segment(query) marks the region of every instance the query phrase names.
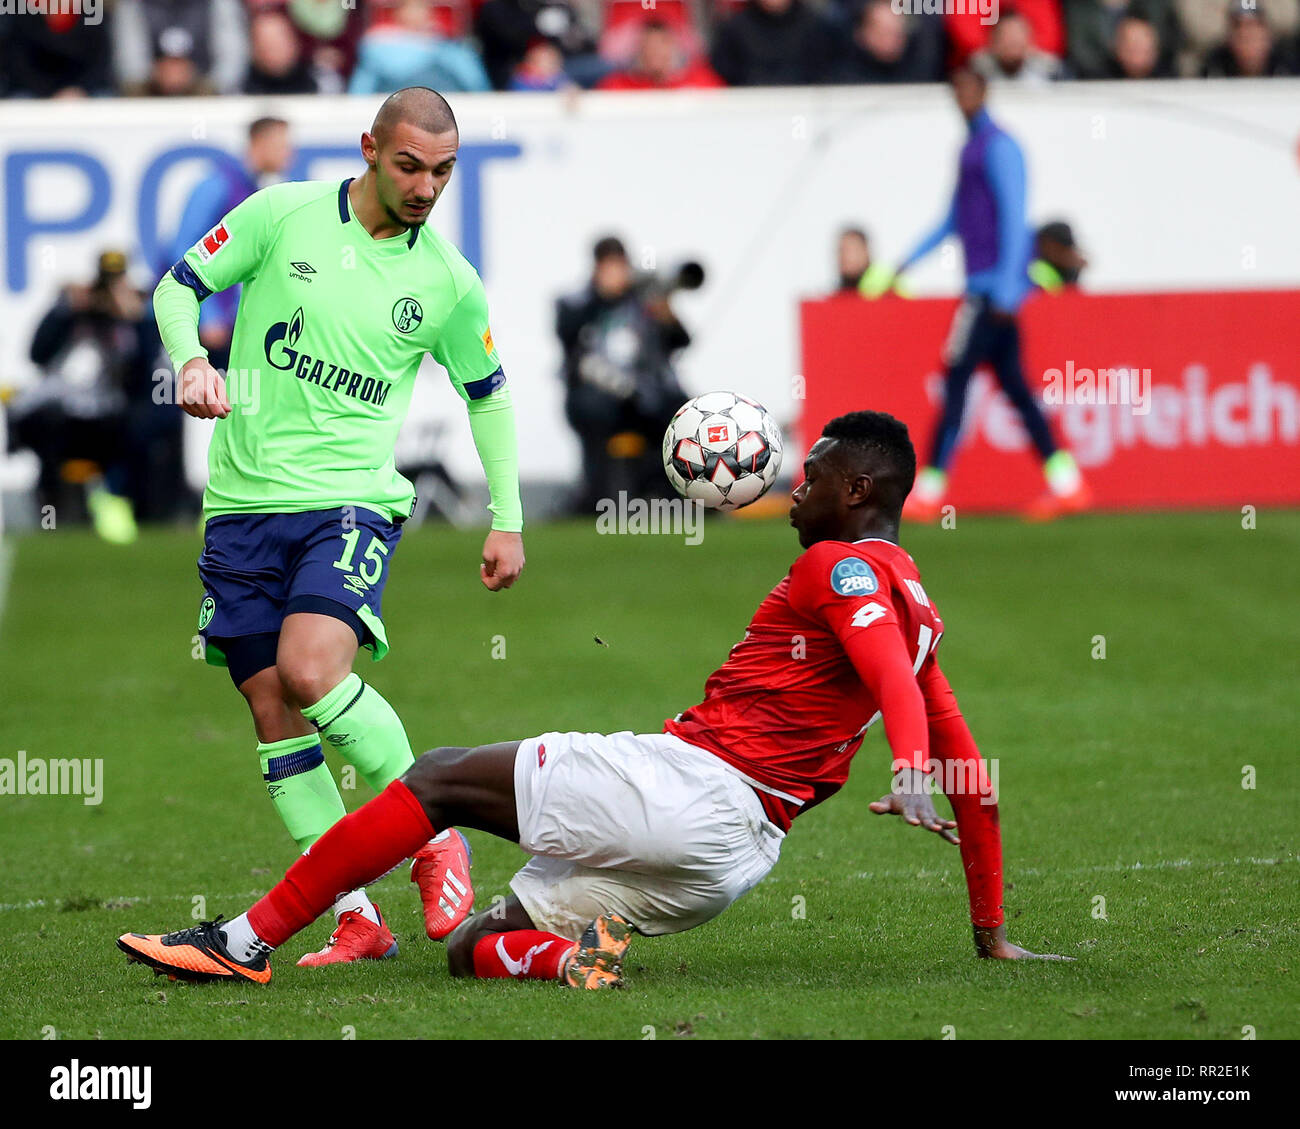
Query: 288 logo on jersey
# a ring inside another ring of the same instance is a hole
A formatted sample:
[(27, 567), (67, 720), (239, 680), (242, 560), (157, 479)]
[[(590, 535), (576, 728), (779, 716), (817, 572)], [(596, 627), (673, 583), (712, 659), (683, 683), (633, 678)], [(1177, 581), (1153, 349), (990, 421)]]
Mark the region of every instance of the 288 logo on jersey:
[(833, 590), (841, 596), (866, 596), (874, 594), (880, 586), (874, 572), (869, 564), (860, 558), (844, 558), (835, 565), (831, 572), (830, 583)]

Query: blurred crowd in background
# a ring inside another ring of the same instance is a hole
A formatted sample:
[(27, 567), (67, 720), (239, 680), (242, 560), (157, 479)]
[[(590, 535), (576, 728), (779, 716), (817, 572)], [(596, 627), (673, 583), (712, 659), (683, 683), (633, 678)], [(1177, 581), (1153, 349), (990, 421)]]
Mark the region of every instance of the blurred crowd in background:
[[(781, 85), (942, 82), (958, 68), (972, 69), (991, 83), (1041, 84), (1059, 80), (1280, 76), (1300, 73), (1300, 0), (686, 0), (102, 0), (98, 23), (73, 14), (23, 13), (0, 18), (0, 94), (12, 100), (80, 97), (334, 94), (382, 95), (406, 85), (427, 85), (446, 92), (682, 89)], [(23, 387), (0, 387), (0, 454), (25, 449), (36, 460), (31, 491), (40, 505), (89, 520), (110, 541), (132, 541), (136, 523), (194, 515), (198, 500), (184, 483), (181, 417), (164, 394), (169, 371), (145, 293), (130, 285), (127, 253), (110, 247), (99, 258), (95, 277), (62, 284), (30, 342), (29, 357), (42, 379)], [(590, 513), (592, 498), (664, 489), (657, 449), (665, 422), (684, 395), (674, 363), (691, 338), (669, 305), (673, 292), (703, 285), (703, 269), (691, 262), (662, 277), (634, 271), (622, 240), (611, 234), (595, 244), (591, 278), (555, 303), (566, 414), (582, 450), (582, 475), (568, 506)], [(244, 197), (286, 175), (294, 151), (287, 121), (265, 116), (251, 123), (241, 166), (214, 170), (191, 190), (169, 249), (172, 262)], [(877, 273), (866, 231), (851, 225), (838, 234), (832, 290), (873, 298)], [(204, 304), (199, 334), (214, 363), (225, 367), (238, 294), (233, 289)], [(1036, 266), (1048, 263), (1056, 283), (1072, 283), (1082, 262), (1067, 223), (1039, 230)], [(454, 504), (463, 491), (431, 455), (407, 470), (439, 480)], [(168, 263), (142, 264), (156, 276)]]
[(0, 21), (0, 94), (12, 98), (239, 94), (385, 93), (406, 85), (429, 85), (445, 92), (668, 89), (713, 87), (942, 81), (956, 66), (968, 65), (992, 80), (1032, 84), (1064, 79), (1141, 79), (1187, 77), (1261, 77), (1300, 74), (1300, 0), (837, 0), (347, 0), (101, 0), (102, 20), (93, 24), (74, 13), (11, 15)]

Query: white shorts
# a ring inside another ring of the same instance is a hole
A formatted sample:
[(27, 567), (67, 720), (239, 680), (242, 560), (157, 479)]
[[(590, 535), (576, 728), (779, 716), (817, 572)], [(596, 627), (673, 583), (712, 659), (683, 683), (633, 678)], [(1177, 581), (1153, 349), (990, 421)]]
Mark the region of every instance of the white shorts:
[(520, 845), (534, 856), (513, 878), (510, 886), (537, 928), (575, 939), (602, 912), (618, 912), (645, 935), (677, 933), (708, 921), (757, 884), (776, 863), (784, 833), (766, 818), (754, 789), (721, 759), (670, 734), (619, 734), (550, 733), (521, 742), (514, 766)]

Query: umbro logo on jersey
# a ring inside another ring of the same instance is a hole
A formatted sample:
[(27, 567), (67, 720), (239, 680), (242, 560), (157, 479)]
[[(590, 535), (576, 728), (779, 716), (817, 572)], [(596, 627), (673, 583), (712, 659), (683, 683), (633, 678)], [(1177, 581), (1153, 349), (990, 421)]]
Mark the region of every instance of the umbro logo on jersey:
[(290, 268), (289, 277), (309, 282), (312, 280), (306, 276), (317, 273), (313, 267), (305, 261), (294, 261), (289, 264)]

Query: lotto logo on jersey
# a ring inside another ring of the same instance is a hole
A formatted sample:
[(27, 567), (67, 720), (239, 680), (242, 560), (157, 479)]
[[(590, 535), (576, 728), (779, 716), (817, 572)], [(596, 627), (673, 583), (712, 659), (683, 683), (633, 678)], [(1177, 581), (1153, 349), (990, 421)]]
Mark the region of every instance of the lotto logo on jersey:
[(874, 572), (868, 563), (859, 558), (845, 558), (838, 562), (832, 570), (830, 580), (832, 589), (841, 596), (866, 596), (874, 594), (878, 590), (879, 584)]
[(229, 233), (224, 223), (220, 223), (204, 236), (200, 242), (198, 249), (201, 261), (207, 262), (229, 241)]

